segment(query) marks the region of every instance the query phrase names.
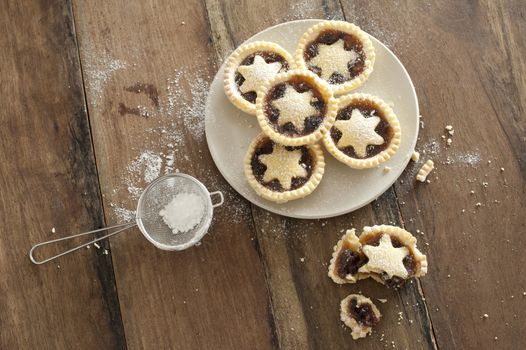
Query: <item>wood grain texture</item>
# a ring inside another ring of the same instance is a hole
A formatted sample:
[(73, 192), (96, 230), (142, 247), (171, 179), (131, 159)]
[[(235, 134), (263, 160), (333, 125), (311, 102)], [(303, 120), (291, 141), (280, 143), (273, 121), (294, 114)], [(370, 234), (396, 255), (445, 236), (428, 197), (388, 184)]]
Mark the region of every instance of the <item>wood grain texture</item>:
[(125, 1), (99, 1), (87, 3), (78, 0), (74, 7), (78, 28), (81, 56), (105, 209), (110, 222), (124, 221), (123, 210), (133, 210), (136, 202), (135, 189), (145, 187), (144, 168), (134, 171), (134, 164), (143, 159), (159, 159), (160, 173), (179, 170), (197, 177), (211, 190), (222, 190), (226, 197), (225, 206), (216, 209), (212, 227), (200, 246), (181, 252), (164, 252), (157, 249), (142, 237), (138, 230), (111, 239), (115, 272), (128, 347), (132, 349), (201, 349), (205, 348), (242, 349), (268, 349), (274, 346), (275, 339), (263, 267), (253, 240), (253, 226), (248, 205), (221, 178), (210, 157), (204, 136), (203, 111), (208, 86), (217, 68), (204, 7), (201, 1), (174, 2), (170, 1), (129, 2)]
[[(329, 220), (313, 221), (288, 219), (272, 214), (253, 206), (252, 209), (258, 242), (261, 251), (270, 292), (272, 309), (277, 329), (279, 346), (286, 349), (347, 348), (352, 340), (349, 330), (342, 327), (339, 317), (339, 303), (346, 295), (360, 291), (373, 298), (386, 298), (391, 302), (379, 305), (384, 317), (374, 336), (360, 341), (360, 347), (374, 349), (384, 345), (392, 346), (393, 342), (399, 348), (436, 348), (425, 304), (416, 281), (398, 293), (373, 282), (369, 281), (355, 285), (337, 286), (327, 276), (327, 270), (333, 247), (346, 228), (359, 228), (377, 223), (399, 223), (400, 215), (393, 189), (391, 189), (371, 205), (354, 213)], [(269, 3), (253, 2), (240, 4), (235, 1), (224, 1), (206, 0), (217, 56), (223, 58), (238, 45), (252, 35), (269, 26), (289, 20), (305, 18), (320, 18), (343, 19), (344, 15), (338, 2), (326, 2), (306, 1), (295, 3), (278, 1)], [(266, 16), (260, 16), (264, 11)]]
[[(125, 347), (111, 263), (109, 257), (86, 249), (55, 262), (40, 266), (32, 265), (27, 255), (31, 246), (42, 241), (62, 237), (72, 232), (90, 229), (103, 224), (100, 196), (85, 104), (70, 4), (62, 1), (35, 1), (31, 2), (5, 1), (0, 6), (0, 86), (2, 105), (0, 112), (0, 171), (1, 175), (0, 216), (0, 315), (2, 330), (0, 334), (0, 349), (69, 349), (73, 346), (78, 349), (109, 348), (117, 349)], [(50, 232), (54, 226), (56, 233)]]
[[(39, 348), (224, 349), (294, 349), (359, 348), (458, 349), (526, 349), (526, 279), (519, 269), (526, 263), (522, 249), (526, 244), (525, 180), (526, 142), (526, 65), (523, 51), (526, 44), (526, 6), (521, 2), (340, 1), (184, 1), (154, 0), (137, 2), (96, 0), (91, 2), (75, 1), (73, 6), (55, 1), (5, 2), (0, 6), (0, 91), (4, 98), (0, 118), (1, 180), (0, 219), (4, 225), (0, 237), (0, 348)], [(411, 163), (393, 188), (368, 206), (336, 219), (311, 221), (287, 219), (252, 206), (238, 196), (222, 179), (209, 156), (203, 130), (203, 108), (209, 83), (223, 60), (240, 42), (271, 25), (302, 18), (344, 19), (354, 22), (389, 46), (408, 69), (419, 95), (423, 124), (417, 148), (422, 153), (419, 164)], [(135, 230), (111, 239), (111, 256), (93, 247), (44, 266), (32, 266), (26, 255), (32, 243), (103, 225), (103, 208), (110, 225), (131, 218), (138, 194), (149, 180), (146, 169), (153, 175), (179, 170), (197, 177), (211, 190), (219, 189), (226, 194), (226, 205), (216, 210), (212, 228), (200, 246), (180, 253), (158, 251)], [(415, 233), (430, 262), (428, 275), (397, 292), (369, 280), (353, 285), (336, 286), (326, 275), (333, 246), (347, 228), (381, 223), (400, 225)], [(360, 292), (374, 299), (385, 298), (387, 303), (376, 302), (384, 317), (371, 337), (355, 342), (339, 320), (339, 301), (347, 295)], [(421, 164), (431, 157), (437, 164), (428, 184), (415, 183), (414, 177)], [(447, 135), (443, 127), (453, 125), (454, 135)], [(453, 138), (449, 148), (441, 136)]]
[[(418, 229), (425, 232), (419, 239), (429, 245), (426, 249), (430, 265), (428, 276), (421, 279), (439, 347), (465, 349), (521, 349), (526, 347), (526, 296), (526, 277), (517, 270), (526, 262), (522, 249), (526, 243), (525, 233), (526, 222), (524, 193), (525, 185), (525, 110), (526, 68), (524, 57), (526, 30), (524, 3), (519, 1), (503, 2), (489, 1), (456, 3), (407, 1), (400, 3), (358, 1), (343, 4), (350, 19), (381, 39), (382, 35), (407, 68), (417, 89), (424, 124), (417, 147), (422, 155), (418, 165), (410, 165), (395, 187), (406, 227), (414, 232)], [(419, 166), (428, 158), (434, 159), (436, 170), (430, 175), (431, 184), (415, 183), (414, 176)], [(449, 124), (454, 127), (453, 144), (448, 148), (440, 136), (446, 133), (444, 127)]]

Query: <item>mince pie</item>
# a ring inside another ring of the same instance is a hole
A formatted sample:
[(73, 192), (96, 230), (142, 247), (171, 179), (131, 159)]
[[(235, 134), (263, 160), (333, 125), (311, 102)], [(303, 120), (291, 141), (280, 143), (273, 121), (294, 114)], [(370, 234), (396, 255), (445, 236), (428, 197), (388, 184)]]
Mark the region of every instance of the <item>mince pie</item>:
[(358, 87), (364, 83), (372, 72), (375, 59), (375, 53), (373, 45), (367, 34), (354, 24), (342, 21), (325, 21), (310, 28), (301, 38), (295, 54), (295, 59), (299, 68), (308, 69), (312, 71), (329, 83), (335, 95), (348, 92)]
[(251, 144), (244, 161), (245, 174), (251, 187), (262, 197), (271, 201), (281, 203), (307, 196), (317, 187), (323, 175), (325, 166), (323, 154), (319, 145), (287, 146), (276, 143), (262, 133)]
[(401, 130), (399, 122), (391, 107), (379, 98), (368, 94), (352, 94), (337, 98), (338, 110), (336, 116), (336, 120), (329, 133), (324, 135), (324, 143), (328, 151), (337, 159), (352, 168), (360, 169), (367, 168), (374, 168), (391, 157), (399, 147), (401, 139)]
[(255, 115), (255, 105), (258, 88), (279, 73), (284, 72), (292, 68), (293, 62), (292, 56), (280, 46), (274, 43), (262, 41), (258, 41), (252, 43), (246, 44), (240, 47), (232, 53), (227, 62), (224, 73), (224, 84), (226, 95), (234, 105), (247, 113)]
[(367, 261), (359, 270), (360, 273), (367, 273), (375, 280), (390, 287), (399, 288), (404, 285), (405, 281), (413, 277), (419, 277), (424, 276), (427, 272), (427, 258), (416, 247), (417, 239), (410, 233), (402, 228), (386, 225), (377, 225), (372, 227), (364, 227), (364, 232), (360, 235), (359, 240), (362, 246), (362, 251), (365, 256)]
[(350, 283), (355, 283), (357, 280), (368, 277), (368, 274), (359, 273), (358, 270), (367, 262), (365, 256), (361, 250), (361, 244), (355, 233), (355, 229), (351, 229), (346, 232), (336, 245), (330, 263), (328, 275), (334, 282), (339, 284)]
[(378, 309), (369, 298), (363, 296), (358, 294), (351, 294), (341, 301), (340, 308), (340, 317), (344, 324), (353, 330), (351, 334), (353, 339), (364, 338), (372, 331), (372, 327), (378, 324), (381, 318), (381, 314)]
[(281, 74), (273, 78), (259, 90), (256, 102), (256, 115), (264, 133), (275, 142), (289, 146), (296, 146), (310, 144), (320, 140), (333, 124), (336, 113), (336, 104), (329, 86), (322, 80), (310, 71), (294, 70)]

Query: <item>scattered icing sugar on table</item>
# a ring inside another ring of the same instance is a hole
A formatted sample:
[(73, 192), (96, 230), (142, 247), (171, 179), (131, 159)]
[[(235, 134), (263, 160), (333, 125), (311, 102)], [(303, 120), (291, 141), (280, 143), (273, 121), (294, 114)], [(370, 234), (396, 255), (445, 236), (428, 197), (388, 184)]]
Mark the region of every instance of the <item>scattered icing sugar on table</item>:
[(183, 192), (173, 197), (173, 198), (159, 213), (163, 220), (170, 228), (174, 234), (176, 234), (188, 231), (192, 229), (200, 223), (205, 211), (205, 204), (201, 196), (193, 193), (185, 193)]

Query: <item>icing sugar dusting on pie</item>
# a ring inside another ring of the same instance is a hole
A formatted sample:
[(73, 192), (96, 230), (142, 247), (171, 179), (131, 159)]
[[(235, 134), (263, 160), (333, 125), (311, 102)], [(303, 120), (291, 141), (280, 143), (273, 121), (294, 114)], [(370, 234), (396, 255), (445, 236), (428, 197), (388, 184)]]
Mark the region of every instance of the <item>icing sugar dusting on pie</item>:
[(350, 120), (337, 120), (334, 125), (343, 134), (337, 144), (337, 148), (344, 148), (350, 146), (352, 146), (356, 154), (361, 157), (366, 157), (367, 155), (366, 149), (368, 145), (380, 145), (384, 143), (384, 139), (374, 131), (380, 121), (380, 118), (376, 116), (372, 116), (367, 118), (363, 116), (359, 109), (353, 109)]
[(338, 73), (347, 79), (351, 79), (350, 73), (347, 66), (354, 63), (358, 57), (357, 53), (354, 51), (349, 51), (345, 50), (343, 40), (340, 39), (332, 44), (319, 44), (318, 49), (318, 55), (313, 58), (310, 62), (311, 64), (320, 68), (321, 70), (321, 77), (328, 80), (334, 73)]
[(292, 179), (295, 177), (305, 177), (309, 174), (306, 169), (300, 165), (302, 154), (300, 150), (287, 151), (282, 145), (275, 145), (271, 154), (264, 154), (259, 157), (260, 162), (267, 166), (263, 179), (264, 181), (268, 182), (277, 179), (285, 190), (289, 190), (291, 187)]
[(384, 233), (381, 238), (378, 246), (373, 246), (367, 245), (362, 247), (362, 250), (369, 260), (363, 268), (364, 270), (378, 272), (385, 272), (390, 277), (396, 276), (404, 278), (408, 277), (408, 272), (403, 263), (404, 258), (410, 253), (406, 247), (402, 247), (394, 248), (390, 236)]
[(282, 67), (282, 63), (278, 62), (267, 63), (261, 56), (257, 55), (254, 57), (254, 61), (252, 65), (239, 66), (237, 70), (242, 75), (245, 80), (239, 88), (242, 93), (253, 91), (257, 91), (261, 85), (273, 77), (279, 72)]
[(272, 101), (272, 105), (279, 110), (279, 117), (278, 121), (279, 125), (283, 125), (289, 122), (293, 124), (297, 130), (303, 131), (304, 127), (305, 119), (313, 115), (315, 115), (319, 112), (310, 104), (313, 100), (314, 96), (311, 90), (300, 93), (287, 84), (285, 92), (283, 97), (276, 100)]

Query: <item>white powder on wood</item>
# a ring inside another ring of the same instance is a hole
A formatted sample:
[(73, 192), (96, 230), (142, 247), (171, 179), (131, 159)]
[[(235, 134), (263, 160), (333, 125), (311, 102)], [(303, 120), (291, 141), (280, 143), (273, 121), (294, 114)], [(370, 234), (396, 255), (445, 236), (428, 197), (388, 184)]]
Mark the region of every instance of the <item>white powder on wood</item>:
[(193, 193), (180, 193), (173, 198), (159, 213), (163, 220), (170, 228), (174, 234), (188, 231), (192, 229), (200, 223), (204, 214), (205, 204), (203, 200), (200, 196)]
[[(145, 151), (137, 158), (127, 167), (128, 172), (138, 174), (143, 173), (145, 183), (149, 183), (156, 179), (160, 174), (162, 163), (162, 158), (157, 154), (149, 150)], [(136, 187), (129, 183), (128, 187)], [(129, 192), (133, 194), (131, 189)]]

